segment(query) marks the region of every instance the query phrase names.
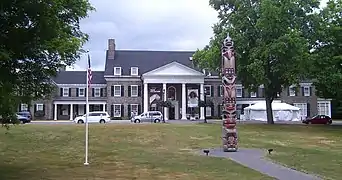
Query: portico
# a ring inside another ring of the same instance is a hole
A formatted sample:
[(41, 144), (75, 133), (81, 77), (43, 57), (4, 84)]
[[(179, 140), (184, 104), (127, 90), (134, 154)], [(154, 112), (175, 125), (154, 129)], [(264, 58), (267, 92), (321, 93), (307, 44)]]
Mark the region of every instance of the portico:
[[(53, 104), (54, 113), (53, 114), (54, 120), (62, 119), (66, 119), (73, 120), (74, 117), (78, 115), (82, 115), (86, 113), (86, 102), (84, 101), (54, 101)], [(88, 106), (89, 104), (89, 111), (106, 111), (106, 106), (107, 102), (105, 101), (89, 101)]]
[[(172, 107), (164, 107), (163, 111), (165, 115), (165, 120), (168, 120), (171, 115), (175, 119), (180, 119), (179, 116), (180, 114), (182, 120), (186, 120), (188, 104), (192, 102), (187, 101), (189, 97), (188, 96), (188, 92), (198, 92), (196, 98), (197, 105), (199, 100), (204, 100), (204, 74), (186, 66), (174, 61), (175, 62), (170, 63), (158, 68), (148, 72), (142, 75), (142, 78), (144, 86), (143, 93), (144, 91), (143, 102), (144, 112), (146, 112), (154, 106), (153, 102), (156, 100), (164, 101), (168, 100), (172, 103)], [(200, 119), (204, 119), (204, 109), (202, 106), (200, 109)], [(200, 98), (198, 98), (198, 94), (200, 94)], [(170, 112), (175, 114), (170, 114)]]

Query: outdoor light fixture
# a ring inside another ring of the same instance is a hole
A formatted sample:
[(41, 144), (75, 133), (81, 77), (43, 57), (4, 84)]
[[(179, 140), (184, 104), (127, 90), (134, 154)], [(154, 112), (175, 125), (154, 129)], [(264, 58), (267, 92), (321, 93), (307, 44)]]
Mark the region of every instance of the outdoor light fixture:
[(207, 157), (210, 151), (207, 149), (206, 149), (202, 151), (207, 155)]

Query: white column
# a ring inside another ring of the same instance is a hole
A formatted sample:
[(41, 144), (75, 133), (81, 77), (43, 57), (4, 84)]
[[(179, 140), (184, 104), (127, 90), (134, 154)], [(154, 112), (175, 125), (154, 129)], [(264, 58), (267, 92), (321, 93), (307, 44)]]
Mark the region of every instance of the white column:
[[(163, 83), (163, 90), (164, 94), (163, 95), (163, 100), (166, 101), (167, 99), (167, 94), (166, 83)], [(164, 107), (164, 114), (165, 120), (168, 120), (168, 108), (166, 107)]]
[(57, 104), (54, 104), (54, 120), (57, 120)]
[(187, 110), (186, 105), (186, 85), (184, 82), (182, 85), (182, 118), (180, 119), (185, 120), (186, 120), (186, 108)]
[(105, 111), (105, 104), (102, 104), (102, 111)]
[(70, 104), (70, 120), (73, 120), (73, 104)]
[(148, 110), (149, 99), (148, 98), (148, 84), (146, 83), (144, 83), (144, 101), (143, 99), (144, 103), (144, 112), (147, 112)]
[[(204, 101), (204, 97), (205, 99), (204, 94), (204, 85), (202, 82), (200, 85), (200, 100), (203, 101)], [(204, 114), (205, 107), (204, 109), (204, 107), (200, 107), (200, 119), (205, 119)]]

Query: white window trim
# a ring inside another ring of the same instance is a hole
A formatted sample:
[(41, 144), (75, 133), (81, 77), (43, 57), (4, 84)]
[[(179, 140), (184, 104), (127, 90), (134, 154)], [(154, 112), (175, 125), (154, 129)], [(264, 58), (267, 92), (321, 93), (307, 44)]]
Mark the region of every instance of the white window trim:
[[(69, 97), (69, 88), (65, 87), (63, 89), (63, 94), (62, 92), (63, 97)], [(66, 92), (68, 93), (65, 93)]]
[[(122, 96), (121, 91), (121, 85), (114, 85), (114, 97), (121, 97)], [(119, 92), (121, 93), (117, 94), (115, 93), (116, 87), (119, 87), (120, 91)]]
[(136, 112), (138, 115), (139, 105), (140, 104), (131, 104), (130, 107), (132, 113), (133, 111), (133, 106), (136, 106)]
[(293, 103), (294, 106), (300, 108), (300, 111), (303, 118), (306, 118), (307, 116), (307, 103)]
[[(114, 109), (112, 110), (114, 110), (113, 115), (115, 117), (121, 117), (122, 108), (121, 110), (122, 107), (121, 104), (112, 104), (114, 105)], [(115, 110), (115, 106), (119, 106), (120, 108), (120, 114), (118, 115), (116, 115)]]
[(213, 96), (211, 94), (211, 87), (212, 89), (211, 85), (204, 85), (204, 90), (203, 94), (205, 92), (205, 88), (208, 87), (209, 87), (209, 93), (208, 91), (206, 96), (209, 97)]
[[(28, 108), (28, 104), (23, 103), (19, 106), (22, 106), (20, 107), (21, 111), (28, 111), (29, 109)], [(23, 108), (24, 107), (26, 108)], [(23, 110), (24, 109), (26, 110)]]
[[(78, 91), (79, 91), (78, 94), (79, 97), (84, 97), (86, 93), (85, 91), (87, 90), (84, 88), (79, 88)], [(81, 89), (83, 89), (83, 95), (81, 95)]]
[[(130, 94), (131, 92), (130, 96), (133, 97), (138, 97), (139, 92), (138, 91), (139, 91), (138, 86), (139, 85), (131, 85), (131, 87), (130, 85), (131, 90)], [(132, 91), (133, 87), (136, 87), (137, 91), (136, 91), (137, 93), (135, 96), (132, 92), (134, 91)]]
[[(131, 67), (131, 76), (138, 76), (139, 74), (139, 68), (137, 67)], [(136, 73), (132, 73), (134, 72), (135, 69), (136, 71)]]
[[(327, 101), (318, 101), (317, 104), (317, 109), (318, 115), (326, 115), (330, 117), (331, 117), (331, 102)], [(323, 111), (324, 111), (324, 113), (320, 113)], [(323, 108), (324, 108), (324, 110), (320, 109)], [(322, 106), (323, 105), (325, 106)]]
[(250, 97), (257, 97), (257, 93), (255, 92), (250, 92)]
[[(41, 104), (36, 104), (36, 111), (43, 111), (44, 109), (44, 104), (39, 103)], [(41, 108), (40, 109), (40, 107), (41, 107)]]
[[(295, 86), (290, 86), (289, 89), (289, 96), (293, 97), (296, 96), (296, 91)], [(291, 90), (294, 89), (293, 91)]]
[[(310, 86), (304, 86), (303, 91), (304, 91), (303, 95), (304, 93), (304, 96), (310, 96), (311, 95), (310, 92)], [(307, 94), (305, 91), (306, 87), (307, 89)]]
[[(114, 67), (114, 75), (116, 75), (121, 76), (122, 72), (122, 68), (120, 67)], [(116, 73), (116, 69), (119, 69), (120, 73)]]
[[(100, 97), (101, 95), (101, 88), (94, 88), (94, 97)], [(97, 96), (96, 91), (98, 91), (98, 95)]]
[[(242, 97), (243, 92), (242, 94), (242, 92), (243, 88), (241, 87), (236, 87), (236, 97)], [(241, 94), (238, 94), (238, 90), (241, 90)]]
[[(206, 117), (211, 117), (212, 116), (211, 111), (212, 111), (211, 107), (205, 107)], [(209, 110), (211, 110), (209, 111)], [(209, 112), (209, 113), (208, 112)]]

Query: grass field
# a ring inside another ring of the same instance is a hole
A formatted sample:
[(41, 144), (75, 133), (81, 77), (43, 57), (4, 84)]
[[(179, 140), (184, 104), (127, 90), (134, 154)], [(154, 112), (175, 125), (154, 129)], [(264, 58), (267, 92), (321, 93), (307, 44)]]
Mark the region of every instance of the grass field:
[[(131, 125), (108, 124), (104, 125), (90, 125), (90, 163), (88, 167), (83, 166), (84, 158), (84, 125), (28, 125), (12, 126), (6, 135), (4, 127), (0, 131), (0, 179), (32, 180), (41, 179), (53, 180), (64, 179), (82, 180), (87, 179), (113, 179), (117, 180), (124, 179), (137, 179), (141, 180), (160, 179), (166, 180), (171, 179), (193, 180), (198, 179), (218, 180), (237, 179), (241, 180), (270, 179), (257, 172), (236, 164), (230, 160), (195, 155), (192, 150), (220, 146), (220, 125), (216, 124), (180, 125), (161, 124)], [(269, 148), (274, 148), (275, 151), (270, 158), (293, 167), (322, 175), (329, 179), (341, 179), (342, 175), (341, 167), (342, 161), (342, 127), (332, 126), (273, 125), (275, 126), (244, 124), (239, 126), (240, 146), (246, 147)]]

